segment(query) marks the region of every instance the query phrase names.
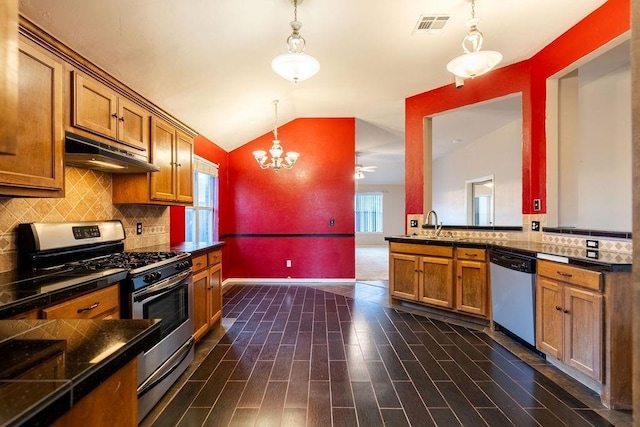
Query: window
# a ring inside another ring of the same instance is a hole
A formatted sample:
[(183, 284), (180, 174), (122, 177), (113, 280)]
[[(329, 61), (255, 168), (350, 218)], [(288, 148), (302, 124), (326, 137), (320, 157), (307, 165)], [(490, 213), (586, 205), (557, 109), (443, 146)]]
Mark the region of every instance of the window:
[(355, 197), (355, 231), (360, 232), (383, 233), (383, 193), (358, 193)]
[(194, 206), (185, 208), (185, 241), (190, 242), (209, 242), (217, 240), (217, 231), (218, 189), (217, 166), (205, 160), (196, 157), (194, 162), (195, 166), (194, 181)]

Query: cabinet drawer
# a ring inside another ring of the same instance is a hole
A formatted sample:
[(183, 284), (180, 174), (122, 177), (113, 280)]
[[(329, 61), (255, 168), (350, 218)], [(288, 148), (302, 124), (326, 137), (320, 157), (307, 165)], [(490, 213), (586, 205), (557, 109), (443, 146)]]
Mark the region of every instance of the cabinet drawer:
[(194, 257), (192, 257), (192, 268), (194, 272), (196, 272), (203, 269), (207, 267), (207, 256), (208, 255), (205, 254)]
[(210, 266), (212, 266), (221, 262), (221, 257), (222, 255), (220, 250), (215, 250), (217, 251), (210, 252), (208, 255), (208, 262)]
[(76, 298), (72, 300), (49, 307), (42, 310), (42, 317), (46, 319), (97, 319), (109, 317), (114, 319), (119, 317), (119, 289), (117, 285), (95, 291)]
[(602, 291), (602, 275), (601, 273), (572, 266), (558, 263), (541, 260), (539, 260), (537, 265), (538, 267), (538, 274), (545, 277), (598, 291)]
[(456, 255), (458, 259), (474, 260), (481, 261), (486, 261), (486, 250), (482, 249), (472, 248), (456, 248)]
[(445, 257), (453, 257), (453, 246), (424, 245), (420, 244), (409, 244), (390, 242), (390, 252), (402, 253), (418, 255), (436, 256)]

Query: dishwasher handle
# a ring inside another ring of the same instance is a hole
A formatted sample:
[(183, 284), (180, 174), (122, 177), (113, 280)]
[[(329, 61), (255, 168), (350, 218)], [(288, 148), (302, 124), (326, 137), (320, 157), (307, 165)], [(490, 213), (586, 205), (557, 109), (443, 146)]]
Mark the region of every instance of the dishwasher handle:
[(530, 274), (535, 274), (536, 270), (536, 259), (534, 258), (519, 254), (491, 251), (490, 254), (490, 261), (491, 263), (508, 269)]

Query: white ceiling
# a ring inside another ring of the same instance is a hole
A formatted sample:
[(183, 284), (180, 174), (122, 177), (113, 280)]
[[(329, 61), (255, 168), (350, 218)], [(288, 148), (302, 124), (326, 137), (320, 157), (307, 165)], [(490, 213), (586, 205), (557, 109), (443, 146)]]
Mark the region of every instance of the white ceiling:
[[(471, 8), (469, 0), (305, 0), (298, 6), (298, 18), (303, 24), (301, 32), (307, 42), (306, 52), (320, 61), (321, 71), (309, 80), (296, 84), (285, 81), (270, 70), (271, 59), (286, 51), (285, 40), (290, 33), (289, 21), (293, 20), (293, 6), (289, 0), (20, 0), (21, 13), (60, 40), (224, 149), (231, 150), (270, 131), (273, 124), (272, 100), (279, 99), (279, 123), (283, 124), (299, 117), (353, 117), (357, 118), (356, 147), (363, 165), (378, 164), (378, 171), (367, 176), (367, 181), (403, 182), (404, 98), (454, 82), (445, 68), (447, 61), (459, 55)], [(505, 56), (501, 66), (527, 59), (606, 1), (604, 0), (476, 0), (476, 17), (480, 18), (479, 28), (485, 35), (485, 49), (500, 51)], [(422, 14), (447, 14), (452, 16), (442, 31), (427, 35), (411, 35), (416, 24)]]

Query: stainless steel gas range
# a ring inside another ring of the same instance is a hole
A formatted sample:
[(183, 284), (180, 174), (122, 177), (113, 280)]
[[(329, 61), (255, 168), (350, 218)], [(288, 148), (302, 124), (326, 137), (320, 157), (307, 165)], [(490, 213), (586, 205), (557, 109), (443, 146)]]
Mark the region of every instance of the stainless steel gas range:
[(192, 311), (193, 286), (190, 254), (171, 252), (124, 252), (125, 233), (122, 223), (117, 220), (105, 221), (66, 223), (39, 223), (19, 224), (18, 231), (19, 266), (21, 270), (37, 271), (43, 274), (57, 275), (61, 272), (73, 272), (75, 285), (84, 279), (91, 280), (98, 273), (127, 271), (126, 279), (120, 282), (120, 317), (126, 319), (161, 319), (161, 340), (153, 347), (138, 357), (138, 415), (140, 422), (193, 360), (194, 350)]

